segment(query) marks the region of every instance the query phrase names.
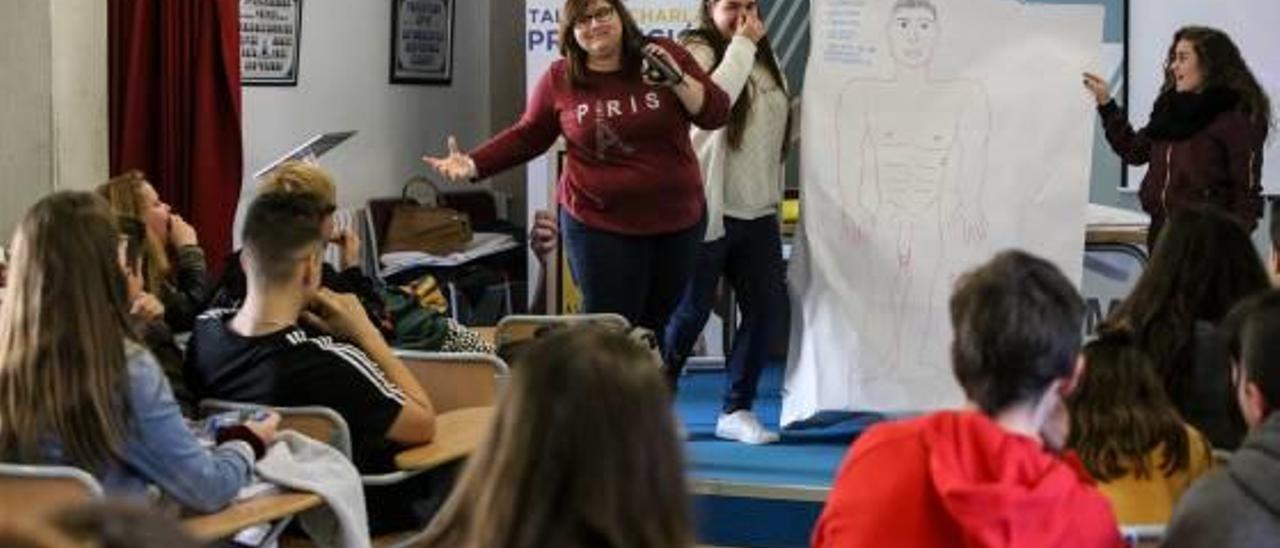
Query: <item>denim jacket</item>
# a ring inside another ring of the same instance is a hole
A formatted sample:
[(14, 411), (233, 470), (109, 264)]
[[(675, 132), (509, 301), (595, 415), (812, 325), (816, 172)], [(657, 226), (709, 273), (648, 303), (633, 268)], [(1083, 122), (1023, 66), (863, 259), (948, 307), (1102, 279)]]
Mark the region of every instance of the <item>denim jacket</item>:
[[(205, 513), (217, 511), (232, 501), (240, 490), (252, 481), (254, 454), (248, 443), (241, 441), (230, 441), (210, 450), (202, 447), (184, 420), (167, 380), (155, 359), (147, 350), (127, 342), (129, 428), (123, 451), (123, 459), (93, 472), (107, 494), (113, 496), (146, 497), (149, 485), (156, 485), (165, 496), (194, 511)], [(75, 465), (65, 458), (60, 444), (56, 440), (46, 445), (46, 456), (50, 461)]]

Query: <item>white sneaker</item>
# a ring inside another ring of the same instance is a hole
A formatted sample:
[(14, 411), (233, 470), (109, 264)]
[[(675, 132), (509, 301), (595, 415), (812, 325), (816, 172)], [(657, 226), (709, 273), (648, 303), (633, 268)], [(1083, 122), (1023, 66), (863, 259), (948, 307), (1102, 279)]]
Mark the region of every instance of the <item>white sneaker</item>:
[(780, 437), (778, 433), (767, 430), (759, 421), (755, 414), (748, 410), (739, 410), (729, 414), (721, 414), (717, 421), (715, 432), (716, 437), (733, 441), (754, 445), (770, 444), (779, 441)]

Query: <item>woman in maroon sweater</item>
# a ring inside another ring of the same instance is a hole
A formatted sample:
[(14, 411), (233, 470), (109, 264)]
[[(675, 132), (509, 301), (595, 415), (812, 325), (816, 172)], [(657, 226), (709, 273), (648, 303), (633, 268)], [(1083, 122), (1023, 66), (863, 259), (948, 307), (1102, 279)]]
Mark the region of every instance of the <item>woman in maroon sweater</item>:
[[(582, 292), (585, 313), (616, 312), (633, 323), (661, 333), (692, 271), (695, 253), (704, 231), (705, 208), (700, 169), (689, 138), (690, 123), (711, 130), (727, 122), (730, 101), (681, 46), (663, 39), (643, 46), (641, 31), (621, 0), (566, 0), (560, 25), (562, 59), (555, 61), (537, 83), (521, 120), (471, 153), (461, 153), (451, 137), (448, 156), (423, 160), (450, 179), (483, 179), (544, 154), (562, 134), (567, 142), (567, 155), (559, 184), (560, 228), (573, 274)], [(647, 75), (641, 48), (675, 68), (675, 78), (657, 82)]]
[(1163, 88), (1145, 128), (1135, 132), (1110, 96), (1105, 81), (1094, 74), (1085, 74), (1084, 84), (1095, 96), (1109, 143), (1128, 165), (1150, 164), (1139, 191), (1142, 207), (1152, 218), (1147, 242), (1152, 247), (1163, 224), (1173, 211), (1190, 206), (1207, 205), (1224, 211), (1248, 231), (1253, 231), (1261, 214), (1262, 149), (1271, 123), (1270, 101), (1227, 34), (1213, 28), (1190, 26), (1178, 30), (1168, 51)]

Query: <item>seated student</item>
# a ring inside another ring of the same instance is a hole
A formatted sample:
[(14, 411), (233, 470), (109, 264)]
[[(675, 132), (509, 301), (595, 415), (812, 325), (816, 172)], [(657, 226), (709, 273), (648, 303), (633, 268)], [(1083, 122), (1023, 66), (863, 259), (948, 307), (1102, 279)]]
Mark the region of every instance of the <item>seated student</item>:
[(1208, 547), (1219, 548), (1274, 546), (1280, 543), (1280, 448), (1280, 413), (1275, 412), (1280, 404), (1280, 330), (1280, 291), (1273, 290), (1242, 303), (1232, 312), (1227, 322), (1230, 327), (1233, 359), (1232, 376), (1239, 405), (1250, 430), (1249, 436), (1224, 468), (1214, 471), (1192, 487), (1177, 506), (1166, 532), (1165, 547)]
[(1175, 504), (1192, 483), (1212, 468), (1212, 451), (1206, 439), (1194, 428), (1186, 424), (1169, 401), (1148, 357), (1134, 346), (1125, 332), (1104, 332), (1100, 338), (1086, 345), (1084, 350), (1085, 368), (1078, 387), (1067, 400), (1071, 423), (1068, 447), (1074, 450), (1111, 503), (1118, 521), (1125, 525), (1162, 525), (1168, 521)]
[(935, 412), (924, 417), (875, 425), (859, 437), (846, 457), (811, 539), (815, 547), (908, 546), (1055, 546), (1090, 547), (1122, 545), (1110, 506), (1074, 457), (1061, 455), (1069, 425), (1062, 401), (1078, 377), (1083, 303), (1071, 284), (1052, 264), (1022, 252), (1009, 250), (960, 278), (949, 304), (954, 337), (950, 348), (955, 375), (972, 405), (968, 410)]
[(1230, 449), (1237, 446), (1245, 434), (1245, 426), (1231, 395), (1226, 348), (1217, 328), (1229, 309), (1244, 298), (1267, 290), (1271, 285), (1262, 261), (1249, 237), (1237, 222), (1223, 213), (1208, 209), (1185, 209), (1174, 213), (1162, 231), (1149, 263), (1129, 295), (1106, 320), (1107, 328), (1131, 333), (1136, 346), (1149, 356), (1170, 400), (1186, 421), (1206, 436), (1214, 447)]
[(690, 547), (693, 543), (684, 473), (669, 396), (656, 353), (619, 331), (595, 326), (563, 327), (532, 342), (514, 365), (512, 377), (488, 435), (469, 460), (456, 488), (417, 546), (532, 547)]
[[(257, 197), (250, 206), (242, 228), (243, 253), (239, 256), (247, 277), (247, 295), (240, 309), (212, 309), (198, 318), (188, 345), (186, 380), (197, 397), (286, 406), (318, 405), (332, 408), (346, 420), (352, 439), (354, 464), (364, 474), (393, 471), (395, 454), (408, 446), (429, 442), (434, 434), (434, 410), (425, 391), (395, 355), (353, 294), (338, 294), (320, 287), (324, 238), (321, 228), (325, 207), (321, 200), (308, 194), (270, 193)], [(371, 530), (377, 533), (420, 526), (420, 518), (399, 497), (414, 494), (367, 491)]]
[[(339, 251), (341, 270), (335, 269), (327, 263), (322, 264), (320, 285), (335, 292), (354, 294), (374, 324), (390, 343), (419, 350), (493, 353), (493, 348), (477, 333), (440, 314), (419, 314), (420, 310), (411, 310), (413, 322), (401, 316), (403, 323), (397, 323), (397, 312), (402, 308), (389, 306), (387, 293), (360, 269), (360, 239), (352, 230), (335, 230), (333, 214), (336, 210), (336, 187), (330, 175), (314, 164), (298, 161), (290, 161), (282, 164), (267, 175), (258, 188), (259, 195), (271, 193), (312, 194), (320, 199), (324, 209), (321, 230), (327, 242), (336, 245)], [(226, 268), (214, 291), (210, 306), (216, 308), (236, 308), (243, 302), (246, 292), (245, 272), (240, 268), (239, 251), (226, 260)], [(407, 295), (397, 295), (395, 301), (416, 308), (416, 303)]]
[(137, 219), (125, 216), (116, 216), (122, 237), (125, 241), (125, 275), (131, 325), (141, 341), (158, 361), (182, 410), (184, 415), (194, 415), (197, 404), (186, 385), (182, 372), (184, 356), (164, 318), (164, 307), (158, 298), (144, 290), (146, 231), (145, 224)]
[(176, 331), (187, 331), (208, 298), (209, 283), (205, 256), (198, 244), (197, 234), (193, 227), (178, 215), (171, 212), (170, 206), (161, 200), (155, 190), (140, 171), (132, 170), (99, 185), (96, 192), (107, 200), (116, 214), (137, 218), (145, 223), (147, 235), (147, 245), (145, 249), (146, 274), (144, 280), (144, 289), (159, 298), (164, 307), (163, 313), (167, 324)]
[(13, 238), (10, 286), (0, 312), (0, 460), (39, 464), (57, 464), (81, 467), (95, 476), (109, 495), (146, 498), (152, 483), (166, 496), (198, 512), (214, 512), (229, 503), (251, 481), (254, 462), (274, 438), (276, 414), (223, 432), (234, 437), (209, 450), (201, 446), (185, 422), (161, 370), (152, 355), (130, 338), (121, 253), (123, 249), (111, 211), (101, 198), (82, 192), (59, 192), (42, 199), (21, 219)]

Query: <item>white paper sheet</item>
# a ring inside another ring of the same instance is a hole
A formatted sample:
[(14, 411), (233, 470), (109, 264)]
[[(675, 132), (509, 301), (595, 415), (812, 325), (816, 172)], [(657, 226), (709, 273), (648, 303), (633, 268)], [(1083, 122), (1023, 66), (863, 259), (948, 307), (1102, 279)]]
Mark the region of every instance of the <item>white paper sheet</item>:
[(813, 41), (803, 100), (802, 181), (803, 216), (790, 274), (793, 303), (792, 343), (782, 410), (782, 424), (794, 426), (817, 417), (845, 411), (916, 411), (956, 406), (964, 400), (949, 367), (947, 304), (954, 278), (1004, 248), (1019, 247), (1052, 260), (1072, 279), (1079, 281), (1095, 116), (1080, 84), (1081, 71), (1099, 69), (1103, 11), (1100, 6), (1037, 5), (1008, 0), (812, 0)]

